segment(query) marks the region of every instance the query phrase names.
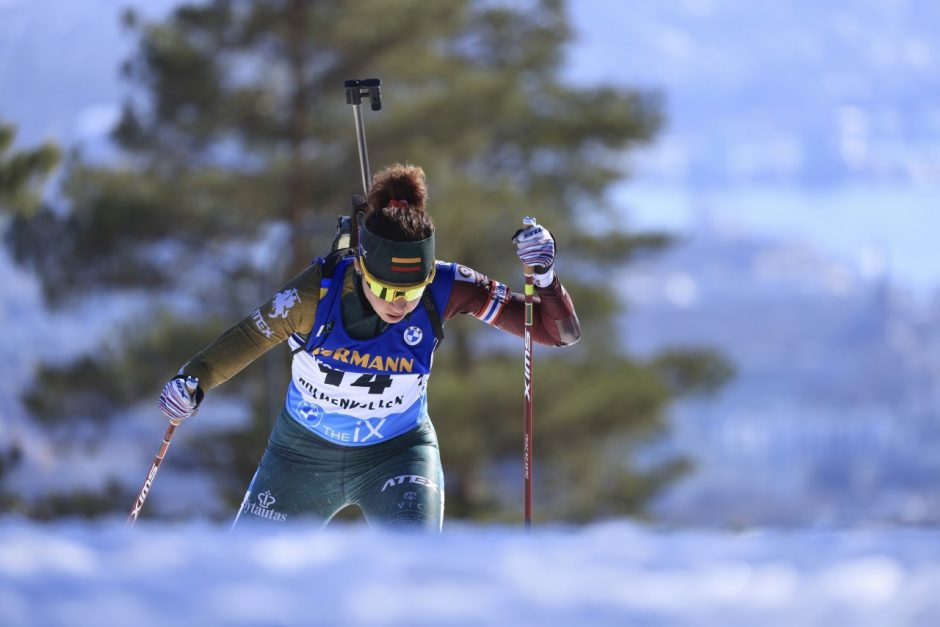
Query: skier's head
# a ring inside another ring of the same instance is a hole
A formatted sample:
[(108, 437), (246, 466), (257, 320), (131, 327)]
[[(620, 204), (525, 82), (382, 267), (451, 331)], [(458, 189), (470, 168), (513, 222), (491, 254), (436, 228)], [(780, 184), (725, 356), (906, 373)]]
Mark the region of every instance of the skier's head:
[[(415, 308), (425, 286), (433, 280), (435, 267), (434, 248), (434, 226), (425, 208), (427, 193), (425, 173), (421, 168), (413, 165), (396, 163), (386, 167), (375, 174), (368, 196), (364, 219), (360, 224), (357, 268), (363, 276), (365, 291), (376, 310), (388, 322), (392, 322), (382, 314), (385, 309), (407, 312)], [(394, 313), (388, 317), (396, 318)]]

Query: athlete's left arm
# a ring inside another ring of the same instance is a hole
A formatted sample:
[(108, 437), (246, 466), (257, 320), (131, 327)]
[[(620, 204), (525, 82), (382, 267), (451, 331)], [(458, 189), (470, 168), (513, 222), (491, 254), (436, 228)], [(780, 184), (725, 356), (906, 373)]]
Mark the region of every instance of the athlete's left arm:
[[(493, 326), (521, 337), (524, 333), (525, 309), (525, 299), (523, 294), (513, 293), (509, 287), (465, 266), (458, 265), (452, 291), (443, 315), (445, 321), (459, 314), (470, 314)], [(532, 337), (535, 342), (546, 345), (561, 346), (573, 345), (581, 338), (581, 328), (572, 301), (556, 275), (551, 284), (543, 288), (536, 287), (534, 296)]]

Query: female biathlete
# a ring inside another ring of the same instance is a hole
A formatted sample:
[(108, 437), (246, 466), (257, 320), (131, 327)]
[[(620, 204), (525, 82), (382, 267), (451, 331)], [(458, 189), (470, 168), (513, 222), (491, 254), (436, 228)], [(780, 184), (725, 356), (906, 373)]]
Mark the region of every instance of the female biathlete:
[[(339, 259), (318, 259), (261, 306), (188, 361), (162, 391), (159, 404), (169, 418), (180, 421), (195, 414), (206, 391), (222, 383), (277, 344), (287, 341), (292, 352), (292, 374), (285, 402), (237, 516), (235, 526), (251, 522), (277, 523), (310, 516), (325, 525), (344, 506), (358, 505), (369, 523), (441, 530), (444, 507), (444, 480), (436, 436), (427, 412), (427, 384), (442, 322), (465, 313), (521, 337), (524, 329), (524, 297), (465, 266), (435, 260), (434, 227), (425, 207), (427, 196), (425, 174), (420, 167), (396, 163), (374, 175), (355, 253)], [(555, 242), (548, 230), (534, 223), (513, 236), (520, 260), (535, 268), (534, 342), (565, 347), (580, 339), (580, 326), (570, 298), (554, 273)]]

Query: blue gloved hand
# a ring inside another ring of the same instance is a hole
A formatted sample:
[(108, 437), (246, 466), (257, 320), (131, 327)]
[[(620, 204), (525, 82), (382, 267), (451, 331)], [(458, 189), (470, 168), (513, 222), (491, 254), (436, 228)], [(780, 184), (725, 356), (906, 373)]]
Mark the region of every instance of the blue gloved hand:
[(159, 399), (159, 404), (164, 414), (175, 424), (179, 424), (183, 420), (195, 415), (203, 398), (204, 394), (198, 384), (198, 379), (194, 377), (177, 376), (170, 380), (164, 387)]
[(554, 238), (548, 230), (536, 222), (535, 218), (527, 217), (522, 222), (527, 226), (516, 231), (512, 239), (517, 248), (517, 254), (521, 261), (526, 265), (532, 266), (535, 274), (535, 284), (539, 287), (548, 287), (554, 279), (553, 267), (556, 249)]

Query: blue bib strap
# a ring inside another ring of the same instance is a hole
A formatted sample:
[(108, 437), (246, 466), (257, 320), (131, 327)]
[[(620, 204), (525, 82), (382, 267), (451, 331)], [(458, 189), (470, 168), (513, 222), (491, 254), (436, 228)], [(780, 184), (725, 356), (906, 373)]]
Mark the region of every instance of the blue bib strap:
[[(316, 262), (321, 264), (323, 271), (320, 287), (320, 300), (318, 304), (314, 323), (304, 348), (308, 352), (320, 346), (329, 334), (336, 321), (329, 318), (334, 308), (335, 301), (341, 296), (345, 272), (354, 257), (348, 256), (337, 260), (331, 265), (330, 259), (317, 258)], [(332, 273), (328, 272), (333, 264)]]

